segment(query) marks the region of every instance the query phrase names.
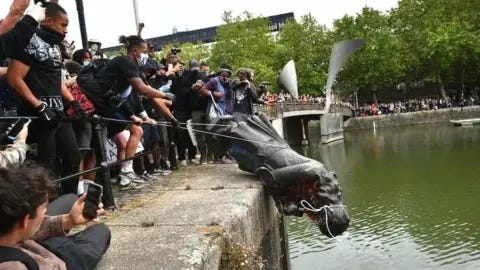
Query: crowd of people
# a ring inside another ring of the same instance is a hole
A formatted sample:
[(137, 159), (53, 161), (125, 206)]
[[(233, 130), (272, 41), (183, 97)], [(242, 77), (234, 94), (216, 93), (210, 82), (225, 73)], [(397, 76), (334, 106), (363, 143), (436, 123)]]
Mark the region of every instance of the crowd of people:
[[(109, 246), (110, 232), (106, 225), (96, 224), (76, 234), (68, 235), (69, 228), (90, 222), (82, 213), (86, 198), (86, 188), (97, 180), (94, 167), (104, 160), (97, 160), (101, 145), (94, 135), (100, 124), (102, 140), (112, 139), (117, 149), (116, 158), (120, 161), (117, 170), (112, 165), (112, 183), (119, 186), (120, 191), (142, 188), (146, 182), (170, 173), (181, 166), (204, 165), (210, 163), (233, 163), (227, 152), (215, 152), (208, 148), (204, 125), (212, 118), (221, 115), (231, 115), (240, 118), (254, 114), (254, 104), (265, 104), (253, 82), (254, 70), (240, 67), (235, 73), (227, 63), (212, 72), (205, 60), (189, 59), (184, 63), (179, 49), (173, 49), (162, 59), (157, 59), (154, 50), (140, 35), (122, 36), (118, 40), (126, 48), (126, 54), (106, 59), (97, 47), (75, 50), (74, 45), (65, 40), (70, 16), (56, 1), (34, 1), (39, 3), (29, 6), (29, 0), (13, 0), (11, 12), (0, 24), (0, 59), (3, 66), (0, 70), (2, 104), (16, 116), (31, 119), (0, 154), (0, 269), (56, 269), (93, 269)], [(148, 154), (136, 158), (140, 143)], [(98, 214), (103, 213), (103, 206), (98, 204)], [(53, 184), (54, 178), (63, 178), (61, 182)], [(8, 125), (2, 124), (4, 134)], [(90, 172), (76, 176), (85, 170)]]
[[(279, 103), (285, 103), (308, 104), (325, 104), (325, 97), (321, 96), (314, 96), (306, 94), (300, 95), (296, 98), (291, 95), (290, 93), (286, 92), (273, 93), (268, 91), (260, 91), (260, 99), (266, 101), (268, 104), (273, 105)], [(260, 87), (263, 85), (261, 84), (258, 86)]]
[[(3, 64), (0, 70), (0, 78), (17, 97), (19, 102), (16, 110), (19, 116), (39, 118), (21, 125), (19, 133), (7, 137), (12, 140), (0, 154), (0, 269), (94, 269), (110, 245), (110, 230), (104, 224), (94, 224), (77, 233), (68, 233), (73, 227), (88, 223), (100, 216), (104, 211), (101, 203), (93, 206), (93, 216), (87, 217), (83, 214), (87, 193), (78, 194), (78, 179), (64, 182), (58, 195), (53, 195), (57, 188), (54, 182), (52, 173), (63, 175), (79, 172), (81, 153), (70, 121), (58, 121), (66, 118), (65, 110), (73, 110), (75, 114), (84, 116), (84, 112), (67, 87), (62, 77), (63, 55), (67, 53), (63, 44), (68, 22), (68, 15), (62, 7), (53, 2), (39, 3), (30, 6), (30, 0), (14, 0), (9, 13), (0, 23), (0, 59)], [(41, 166), (26, 160), (28, 145), (35, 141), (38, 148), (38, 160)]]
[(370, 104), (365, 104), (356, 109), (352, 106), (350, 106), (355, 113), (360, 116), (364, 116), (381, 115), (402, 113), (411, 112), (434, 110), (456, 107), (461, 107), (477, 105), (479, 104), (477, 99), (473, 97), (469, 97), (467, 98), (461, 98), (456, 101), (454, 99), (450, 98), (445, 99), (441, 98), (424, 98), (410, 99), (403, 101), (394, 101), (387, 103), (380, 102), (378, 105), (374, 103)]
[[(94, 167), (103, 162), (97, 155), (102, 143), (94, 136), (100, 126), (101, 141), (111, 139), (117, 147), (116, 159), (120, 161), (118, 168), (111, 166), (112, 183), (119, 186), (120, 191), (142, 189), (146, 182), (170, 174), (181, 166), (199, 166), (211, 163), (234, 163), (227, 152), (212, 151), (208, 146), (205, 128), (210, 119), (222, 115), (231, 115), (238, 118), (250, 117), (254, 112), (254, 104), (279, 104), (293, 102), (304, 104), (325, 104), (325, 97), (302, 95), (295, 99), (288, 93), (269, 93), (264, 82), (257, 88), (254, 83), (254, 70), (240, 67), (235, 73), (228, 64), (224, 64), (217, 70), (211, 71), (206, 60), (189, 59), (184, 62), (179, 49), (174, 48), (160, 60), (152, 46), (138, 35), (122, 36), (118, 40), (126, 48), (126, 54), (106, 59), (97, 46), (75, 50), (74, 45), (65, 40), (70, 16), (56, 1), (40, 1), (32, 6), (29, 0), (14, 0), (10, 12), (0, 24), (0, 98), (3, 104), (17, 116), (30, 119), (0, 153), (0, 269), (93, 269), (109, 247), (110, 231), (105, 225), (95, 224), (76, 234), (67, 234), (71, 228), (91, 222), (93, 217), (84, 217), (83, 210), (86, 199), (86, 186), (97, 181)], [(448, 101), (425, 99), (363, 107), (362, 114), (372, 115), (452, 106)], [(104, 212), (102, 204), (97, 205), (97, 218)], [(136, 157), (140, 144), (147, 154)], [(6, 124), (2, 122), (0, 131), (7, 132)], [(58, 184), (51, 181), (56, 178), (66, 179)]]

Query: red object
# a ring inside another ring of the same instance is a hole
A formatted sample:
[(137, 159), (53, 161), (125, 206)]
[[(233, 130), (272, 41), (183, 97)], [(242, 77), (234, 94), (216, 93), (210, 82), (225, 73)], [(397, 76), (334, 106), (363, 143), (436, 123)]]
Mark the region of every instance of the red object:
[[(71, 87), (70, 91), (74, 99), (78, 102), (85, 113), (88, 114), (92, 113), (96, 110), (93, 104), (84, 94), (80, 89), (78, 85), (76, 83)], [(67, 109), (66, 113), (70, 116), (74, 116), (75, 114), (74, 110), (71, 107)]]

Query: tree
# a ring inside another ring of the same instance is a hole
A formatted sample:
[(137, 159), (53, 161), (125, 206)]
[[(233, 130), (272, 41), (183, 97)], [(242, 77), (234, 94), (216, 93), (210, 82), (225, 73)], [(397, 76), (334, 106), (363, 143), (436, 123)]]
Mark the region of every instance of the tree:
[(302, 17), (300, 23), (293, 20), (288, 21), (281, 29), (276, 47), (274, 58), (274, 68), (279, 72), (286, 63), (291, 59), (295, 60), (297, 74), (298, 78), (299, 92), (303, 94), (319, 95), (324, 93), (328, 70), (329, 56), (332, 44), (328, 31), (324, 25), (319, 25), (312, 15), (309, 14)]
[(270, 34), (268, 27), (268, 19), (261, 17), (254, 17), (250, 12), (245, 12), (240, 16), (234, 17), (231, 12), (224, 12), (223, 19), (225, 23), (217, 28), (217, 33), (216, 42), (213, 46), (209, 63), (214, 70), (223, 64), (230, 64), (234, 69), (243, 67), (253, 69), (255, 74), (256, 81), (260, 80), (265, 81), (273, 81), (275, 78), (275, 73), (272, 67), (273, 61), (272, 57), (275, 45), (273, 38)]
[(191, 59), (196, 59), (198, 62), (202, 59), (209, 59), (210, 55), (209, 47), (202, 43), (196, 43), (198, 44), (190, 43), (184, 43), (180, 44), (170, 44), (163, 46), (162, 50), (160, 54), (160, 58), (164, 58), (168, 52), (170, 52), (172, 48), (181, 48), (180, 57), (181, 60), (187, 62), (184, 64), (188, 65), (188, 61)]
[(373, 100), (377, 104), (376, 92), (381, 89), (389, 87), (396, 84), (403, 77), (405, 69), (405, 64), (401, 59), (401, 43), (397, 36), (391, 30), (388, 14), (384, 14), (371, 8), (365, 7), (359, 15), (355, 16), (346, 16), (334, 22), (334, 28), (332, 32), (333, 38), (336, 42), (347, 39), (355, 39), (360, 38), (366, 41), (364, 47), (354, 54), (351, 60), (347, 62), (344, 68), (339, 75), (338, 79), (339, 83), (336, 88), (345, 96), (351, 95), (354, 89), (358, 88), (362, 91), (371, 91)]
[(480, 45), (478, 41), (479, 25), (478, 11), (480, 7), (480, 2), (475, 0), (400, 0), (398, 8), (392, 11), (393, 29), (402, 41), (404, 59), (411, 59), (411, 64), (406, 76), (416, 80), (431, 81), (436, 82), (440, 95), (446, 99), (445, 84), (449, 82), (458, 82), (463, 86), (465, 82), (478, 80), (477, 72), (480, 49)]

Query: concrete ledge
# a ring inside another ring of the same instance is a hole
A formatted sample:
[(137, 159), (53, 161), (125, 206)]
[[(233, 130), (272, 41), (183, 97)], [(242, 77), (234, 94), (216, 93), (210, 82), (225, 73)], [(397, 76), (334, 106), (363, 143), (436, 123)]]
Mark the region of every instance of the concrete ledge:
[[(267, 196), (256, 177), (240, 171), (233, 165), (217, 165), (215, 166), (191, 166), (166, 180), (152, 181), (151, 185), (159, 185), (161, 181), (173, 182), (160, 184), (167, 187), (150, 194), (142, 195), (142, 206), (137, 208), (126, 203), (125, 210), (121, 209), (106, 221), (112, 232), (111, 247), (96, 269), (219, 269), (222, 254), (224, 250), (227, 236), (252, 247), (259, 248), (268, 232), (275, 227), (277, 211), (272, 199)], [(180, 182), (183, 186), (172, 184)]]

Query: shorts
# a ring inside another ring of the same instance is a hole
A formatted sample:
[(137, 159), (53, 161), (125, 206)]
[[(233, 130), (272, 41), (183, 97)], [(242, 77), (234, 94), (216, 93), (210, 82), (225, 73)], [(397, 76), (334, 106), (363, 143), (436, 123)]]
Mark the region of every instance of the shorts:
[[(111, 139), (112, 138), (116, 135), (124, 130), (125, 130), (128, 125), (129, 124), (120, 123), (116, 123), (108, 122), (106, 126), (107, 126), (107, 138)], [(131, 121), (124, 114), (119, 111), (116, 111), (113, 118), (115, 119), (122, 120), (126, 120)]]
[(76, 138), (79, 149), (79, 150), (84, 151), (91, 150), (92, 148), (92, 127), (91, 122), (87, 121), (73, 121), (72, 124)]
[(142, 125), (143, 133), (143, 142), (146, 147), (147, 147), (151, 146), (156, 143), (159, 142), (160, 138), (160, 134), (157, 126), (148, 124), (144, 124)]

